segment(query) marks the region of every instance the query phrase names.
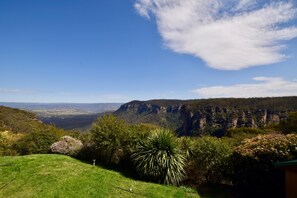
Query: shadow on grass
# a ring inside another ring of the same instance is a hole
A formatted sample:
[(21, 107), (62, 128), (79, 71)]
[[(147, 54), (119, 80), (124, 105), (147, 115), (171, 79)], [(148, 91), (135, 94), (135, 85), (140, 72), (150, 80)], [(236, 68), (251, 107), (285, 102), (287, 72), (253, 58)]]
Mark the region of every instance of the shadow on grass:
[[(236, 191), (235, 190), (233, 186), (229, 185), (204, 185), (194, 188), (189, 186), (192, 190), (197, 192), (201, 197), (202, 198), (236, 198), (240, 197)], [(130, 179), (137, 181), (150, 182), (139, 177), (134, 168), (133, 169), (133, 164), (132, 164), (128, 162), (123, 162), (116, 166), (117, 165), (111, 165), (103, 163), (99, 161), (96, 161), (96, 166), (109, 170), (114, 171), (119, 173), (123, 176)], [(92, 165), (94, 161), (90, 160), (82, 160), (78, 159), (79, 161)], [(129, 191), (129, 189), (122, 189), (123, 190), (139, 196), (143, 196), (145, 195), (134, 193), (136, 192)], [(115, 186), (113, 187), (121, 189), (120, 187)], [(186, 184), (185, 188), (187, 188), (188, 187)]]
[[(96, 160), (96, 166), (103, 168), (107, 170), (109, 170), (117, 172), (124, 176), (124, 177), (138, 181), (145, 181), (141, 179), (133, 168), (133, 166), (132, 164), (127, 162), (123, 162), (118, 165), (112, 165), (104, 163), (100, 161)], [(93, 160), (84, 160), (75, 158), (78, 160), (84, 163), (92, 165), (93, 164)]]
[(201, 197), (202, 198), (239, 198), (241, 197), (238, 192), (233, 186), (229, 185), (201, 185), (203, 186), (199, 186), (197, 191)]

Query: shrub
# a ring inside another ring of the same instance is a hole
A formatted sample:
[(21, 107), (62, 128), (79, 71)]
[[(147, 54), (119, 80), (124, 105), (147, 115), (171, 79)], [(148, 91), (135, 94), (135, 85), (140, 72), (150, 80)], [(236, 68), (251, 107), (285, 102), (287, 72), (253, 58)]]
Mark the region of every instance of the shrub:
[(17, 151), (18, 153), (22, 155), (35, 154), (43, 154), (50, 153), (50, 146), (59, 139), (58, 138), (58, 137), (48, 131), (44, 131), (46, 132), (33, 132), (26, 135), (17, 141), (15, 143), (13, 146)]
[(279, 125), (280, 130), (283, 132), (287, 134), (290, 133), (294, 132), (297, 133), (297, 112), (293, 112), (291, 113), (290, 113), (288, 118), (286, 120), (282, 120)]
[(67, 155), (73, 156), (77, 154), (78, 152), (83, 146), (82, 142), (80, 140), (73, 138), (69, 136), (63, 136), (60, 141), (53, 143), (50, 148), (53, 153), (57, 153)]
[(220, 183), (223, 181), (225, 173), (227, 172), (229, 163), (229, 158), (232, 153), (232, 148), (225, 142), (221, 139), (213, 137), (208, 137), (204, 136), (206, 137), (197, 138), (192, 149), (192, 156), (188, 164), (187, 169), (187, 175), (189, 175), (188, 179), (192, 180), (196, 180), (197, 184), (207, 183), (212, 184)]
[(287, 135), (275, 134), (270, 134), (268, 135), (260, 135), (254, 138), (248, 139), (245, 140), (242, 145), (237, 147), (232, 155), (233, 171), (232, 179), (234, 184), (243, 189), (252, 189), (255, 195), (269, 197), (282, 197), (284, 188), (284, 178), (283, 171), (275, 168), (273, 164), (276, 162), (297, 159), (297, 135), (291, 134)]
[(185, 154), (187, 160), (188, 160), (192, 157), (193, 153), (193, 149), (195, 142), (195, 138), (191, 137), (182, 136), (184, 137), (178, 137), (178, 142), (182, 150)]
[(102, 117), (98, 118), (97, 122), (92, 125), (91, 132), (91, 139), (94, 143), (96, 147), (96, 151), (100, 161), (108, 164), (115, 165), (119, 164), (124, 156), (124, 151), (125, 147), (129, 145), (129, 133), (127, 124), (122, 120), (118, 119), (112, 115), (105, 115)]
[(127, 137), (127, 141), (128, 145), (127, 145), (125, 150), (127, 154), (128, 155), (130, 159), (131, 154), (134, 153), (136, 148), (139, 143), (140, 142), (147, 139), (152, 133), (152, 131), (156, 130), (161, 128), (154, 125), (146, 124), (137, 124), (135, 125), (129, 125), (129, 133)]
[(13, 148), (13, 144), (18, 140), (24, 136), (23, 134), (11, 133), (13, 132), (6, 131), (2, 131), (4, 132), (0, 132), (0, 156), (12, 155), (16, 155), (18, 154), (16, 150)]
[(96, 146), (93, 142), (85, 142), (82, 147), (78, 152), (75, 157), (81, 160), (87, 161), (91, 161), (95, 159), (100, 159), (100, 155), (98, 154), (101, 154), (97, 151)]
[(231, 137), (242, 136), (244, 134), (248, 134), (255, 135), (264, 134), (268, 132), (271, 132), (263, 129), (257, 128), (245, 127), (241, 127), (239, 128), (234, 128), (228, 129), (226, 135), (227, 137)]
[(105, 115), (99, 119), (92, 126), (90, 138), (86, 137), (83, 148), (81, 150), (78, 154), (79, 159), (88, 160), (97, 159), (102, 162), (108, 165), (121, 165), (121, 168), (126, 168), (131, 169), (132, 162), (130, 156), (135, 150), (137, 144), (141, 141), (147, 138), (151, 134), (151, 130), (157, 128), (156, 126), (148, 124), (127, 125), (123, 120), (119, 119), (112, 115)]
[(147, 140), (141, 142), (139, 146), (137, 147), (135, 152), (131, 156), (134, 163), (137, 171), (140, 176), (150, 181), (171, 185), (177, 185), (181, 182), (185, 175), (184, 167), (185, 163), (185, 158), (178, 145), (176, 138), (170, 131), (163, 129), (154, 130), (151, 136), (149, 136)]

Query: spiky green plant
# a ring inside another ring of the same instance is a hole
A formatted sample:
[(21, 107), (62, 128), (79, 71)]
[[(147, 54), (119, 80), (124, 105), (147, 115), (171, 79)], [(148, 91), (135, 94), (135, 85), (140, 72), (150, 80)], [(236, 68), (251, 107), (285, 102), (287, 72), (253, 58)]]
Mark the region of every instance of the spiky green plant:
[(185, 158), (183, 154), (178, 145), (176, 138), (169, 130), (163, 129), (157, 129), (152, 132), (152, 135), (146, 140), (140, 143), (135, 152), (131, 156), (134, 163), (136, 167), (138, 174), (144, 178), (154, 182), (161, 183), (169, 185), (179, 185), (185, 175), (184, 164), (185, 166)]

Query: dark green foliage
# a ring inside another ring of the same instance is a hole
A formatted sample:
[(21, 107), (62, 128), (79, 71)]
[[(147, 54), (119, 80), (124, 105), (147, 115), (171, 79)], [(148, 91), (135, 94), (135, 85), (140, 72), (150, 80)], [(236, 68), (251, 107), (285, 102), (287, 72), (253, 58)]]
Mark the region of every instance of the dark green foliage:
[(96, 145), (94, 143), (90, 142), (85, 142), (83, 145), (83, 146), (78, 152), (75, 157), (78, 159), (85, 161), (91, 161), (95, 159), (100, 159), (101, 155), (100, 157), (100, 152), (98, 152), (97, 148), (96, 150)]
[(124, 156), (124, 150), (129, 144), (129, 136), (128, 125), (122, 120), (118, 119), (112, 115), (105, 115), (102, 117), (98, 118), (97, 122), (94, 123), (91, 130), (91, 139), (94, 143), (96, 147), (97, 153), (101, 161), (108, 164), (118, 164)]
[(246, 127), (242, 127), (240, 128), (236, 128), (228, 129), (226, 135), (227, 137), (231, 137), (232, 138), (238, 136), (240, 136), (246, 134), (250, 134), (255, 135), (264, 134), (270, 132), (271, 132), (271, 131), (258, 128), (250, 128)]
[(293, 133), (291, 132), (297, 133), (297, 112), (292, 112), (291, 114), (290, 112), (288, 119), (281, 121), (279, 125), (279, 128), (282, 132), (287, 133)]
[(48, 131), (43, 131), (45, 132), (33, 132), (26, 135), (22, 138), (15, 142), (14, 146), (13, 146), (18, 153), (22, 155), (37, 154), (45, 154), (50, 153), (50, 146), (55, 142), (59, 140), (59, 137)]
[(207, 183), (210, 184), (214, 184), (223, 182), (225, 173), (227, 172), (229, 164), (229, 157), (232, 153), (232, 149), (229, 144), (220, 139), (213, 137), (202, 137), (196, 139), (192, 147), (192, 151), (191, 158), (188, 165), (187, 170), (187, 175), (192, 179), (196, 179), (197, 184)]
[(178, 142), (183, 152), (184, 152), (187, 159), (187, 160), (191, 159), (191, 158), (193, 155), (193, 149), (195, 142), (195, 138), (191, 137), (187, 137), (183, 136), (185, 137), (180, 137), (178, 138)]
[(273, 133), (277, 133), (276, 130), (276, 129), (269, 127), (271, 128), (254, 128), (242, 127), (240, 128), (228, 129), (226, 135), (227, 136), (222, 138), (223, 140), (227, 142), (234, 147), (239, 146), (243, 140), (251, 138), (258, 136), (256, 135), (261, 135)]
[(268, 109), (272, 111), (280, 111), (284, 110), (285, 111), (289, 109), (294, 110), (292, 109), (297, 109), (297, 97), (269, 97), (265, 98), (226, 98), (210, 99), (192, 100), (187, 102), (189, 110), (190, 109), (194, 112), (198, 111), (199, 109), (207, 107), (212, 108), (218, 107), (233, 108), (243, 110), (253, 110)]
[(163, 129), (157, 129), (149, 136), (147, 140), (142, 141), (135, 151), (131, 156), (134, 163), (136, 167), (138, 173), (144, 178), (150, 181), (171, 185), (177, 185), (181, 182), (184, 177), (185, 173), (184, 168), (185, 163), (185, 159), (184, 155), (178, 145), (176, 138), (170, 131)]
[(149, 124), (137, 124), (133, 125), (129, 125), (130, 138), (133, 142), (132, 144), (134, 149), (139, 142), (140, 141), (147, 139), (152, 133), (152, 131), (159, 129), (160, 129), (160, 127), (155, 125)]
[[(291, 134), (287, 135), (275, 134), (270, 134), (268, 135), (261, 135), (244, 141), (243, 144), (237, 147), (231, 157), (233, 175), (232, 178), (234, 184), (241, 188), (246, 192), (252, 192), (253, 197), (282, 197), (284, 188), (284, 170), (276, 169), (273, 164), (277, 162), (297, 159), (297, 135)], [(253, 189), (253, 191), (245, 191), (248, 189)]]
[(151, 131), (160, 127), (148, 124), (127, 125), (124, 121), (117, 118), (112, 115), (106, 115), (98, 119), (93, 125), (89, 138), (87, 134), (82, 135), (78, 138), (84, 141), (84, 145), (78, 155), (78, 158), (85, 160), (97, 159), (106, 164), (111, 165), (118, 165), (120, 164), (122, 168), (126, 168), (131, 169), (131, 161), (130, 156), (134, 151), (136, 146), (140, 141), (146, 139), (151, 133)]
[(132, 101), (127, 104), (134, 105), (138, 105), (147, 104), (159, 106), (178, 106), (187, 105), (190, 109), (194, 111), (207, 107), (211, 108), (216, 107), (232, 107), (240, 109), (265, 109), (278, 110), (297, 109), (297, 100), (296, 102), (297, 97), (291, 96), (293, 97), (277, 97), (255, 98), (226, 98), (208, 99), (186, 100), (160, 100), (138, 101)]

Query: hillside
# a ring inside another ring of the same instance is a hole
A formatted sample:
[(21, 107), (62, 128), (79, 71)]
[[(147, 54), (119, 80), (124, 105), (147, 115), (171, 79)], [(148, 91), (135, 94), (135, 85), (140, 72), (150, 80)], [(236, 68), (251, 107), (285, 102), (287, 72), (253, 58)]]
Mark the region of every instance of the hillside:
[[(185, 197), (200, 197), (194, 192), (187, 192), (188, 190), (181, 188), (166, 186), (138, 181), (133, 180), (124, 176), (117, 172), (105, 169), (99, 166), (94, 166), (87, 164), (66, 156), (58, 155), (28, 155), (30, 156), (8, 157), (0, 157), (0, 197), (20, 197), (24, 198), (29, 197), (112, 197)], [(9, 164), (13, 166), (3, 166)]]
[(17, 109), (10, 108), (2, 106), (0, 106), (0, 131), (10, 131), (16, 133), (28, 133), (33, 131), (34, 130), (39, 130), (47, 127), (46, 125), (39, 121), (34, 113), (32, 113), (25, 111)]
[(181, 135), (215, 134), (219, 135), (224, 134), (227, 128), (250, 127), (257, 128), (267, 126), (273, 124), (278, 124), (282, 120), (287, 118), (289, 112), (297, 111), (297, 97), (276, 97), (274, 98), (237, 98), (212, 99), (190, 100), (162, 100), (140, 101), (132, 101), (121, 106), (114, 114), (130, 123), (150, 123), (173, 129)]
[(7, 107), (20, 109), (26, 111), (33, 112), (32, 116), (35, 117), (35, 113), (37, 115), (37, 119), (41, 121), (46, 124), (52, 124), (60, 128), (67, 130), (73, 130), (88, 131), (92, 124), (98, 117), (104, 113), (112, 112), (118, 109), (121, 105), (121, 103), (16, 103), (0, 102), (0, 106), (2, 105)]

